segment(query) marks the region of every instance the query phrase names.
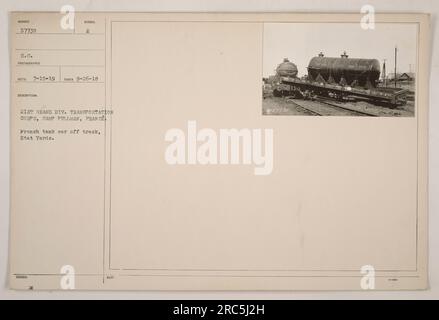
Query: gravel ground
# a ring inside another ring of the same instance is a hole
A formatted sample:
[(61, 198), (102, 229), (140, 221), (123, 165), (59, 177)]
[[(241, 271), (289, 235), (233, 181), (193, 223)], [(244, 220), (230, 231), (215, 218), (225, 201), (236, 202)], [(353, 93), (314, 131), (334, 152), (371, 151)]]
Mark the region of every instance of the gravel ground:
[[(293, 103), (294, 102), (304, 107), (320, 113), (326, 116), (358, 116), (355, 114), (335, 108), (332, 111), (330, 106), (322, 104), (317, 101), (310, 101), (298, 99), (293, 99), (293, 102), (289, 102), (285, 97), (271, 97), (263, 98), (262, 109), (263, 115), (312, 115), (302, 108), (300, 108)], [(353, 110), (370, 113), (376, 116), (387, 117), (410, 117), (414, 116), (414, 105), (413, 101), (408, 101), (406, 105), (397, 107), (393, 109), (382, 106), (378, 106), (364, 101), (350, 102), (338, 102), (330, 100), (329, 103)]]
[(298, 110), (292, 103), (288, 102), (282, 97), (268, 97), (263, 99), (262, 108), (262, 114), (265, 115), (310, 115), (303, 112), (303, 110)]

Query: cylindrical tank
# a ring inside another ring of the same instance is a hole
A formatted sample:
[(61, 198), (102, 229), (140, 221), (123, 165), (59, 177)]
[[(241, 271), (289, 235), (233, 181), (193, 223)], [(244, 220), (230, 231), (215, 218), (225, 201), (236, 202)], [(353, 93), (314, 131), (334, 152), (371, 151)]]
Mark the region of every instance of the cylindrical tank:
[(339, 83), (343, 77), (348, 85), (357, 84), (360, 86), (365, 86), (369, 83), (373, 86), (375, 86), (380, 76), (380, 64), (378, 60), (374, 59), (370, 59), (348, 58), (346, 53), (339, 58), (335, 57), (325, 57), (320, 55), (311, 59), (308, 66), (308, 74), (312, 79), (316, 80), (319, 74), (326, 81), (332, 80), (337, 83)]
[(298, 70), (296, 65), (288, 60), (288, 58), (285, 58), (283, 62), (277, 66), (276, 70), (276, 74), (279, 76), (284, 77), (296, 77), (298, 73)]

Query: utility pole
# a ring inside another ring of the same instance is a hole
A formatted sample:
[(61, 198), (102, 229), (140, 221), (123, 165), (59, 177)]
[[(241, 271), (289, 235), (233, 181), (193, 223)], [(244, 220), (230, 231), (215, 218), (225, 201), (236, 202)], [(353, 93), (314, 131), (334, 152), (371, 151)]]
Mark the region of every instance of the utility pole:
[(394, 73), (394, 77), (395, 89), (397, 86), (397, 46), (395, 46), (395, 56), (394, 60), (395, 59)]

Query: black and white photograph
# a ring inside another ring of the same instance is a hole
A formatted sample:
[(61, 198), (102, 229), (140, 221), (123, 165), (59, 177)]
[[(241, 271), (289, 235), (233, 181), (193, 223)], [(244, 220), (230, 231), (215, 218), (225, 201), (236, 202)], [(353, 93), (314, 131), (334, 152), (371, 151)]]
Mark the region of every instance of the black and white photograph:
[(365, 28), (360, 23), (264, 23), (263, 50), (263, 90), (262, 115), (333, 116), (405, 117), (414, 117), (415, 110), (418, 25), (413, 23), (375, 23), (373, 28)]

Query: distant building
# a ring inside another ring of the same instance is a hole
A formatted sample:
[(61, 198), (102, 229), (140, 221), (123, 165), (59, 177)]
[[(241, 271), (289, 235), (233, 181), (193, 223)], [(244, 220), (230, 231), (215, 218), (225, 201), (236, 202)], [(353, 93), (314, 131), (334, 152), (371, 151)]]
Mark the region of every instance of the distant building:
[(402, 74), (398, 77), (399, 82), (400, 81), (411, 81), (415, 79), (415, 73), (404, 73)]
[[(411, 72), (407, 72), (403, 73), (397, 73), (396, 76), (396, 81), (413, 81), (415, 78), (415, 73)], [(386, 80), (395, 81), (395, 73), (389, 73)]]

